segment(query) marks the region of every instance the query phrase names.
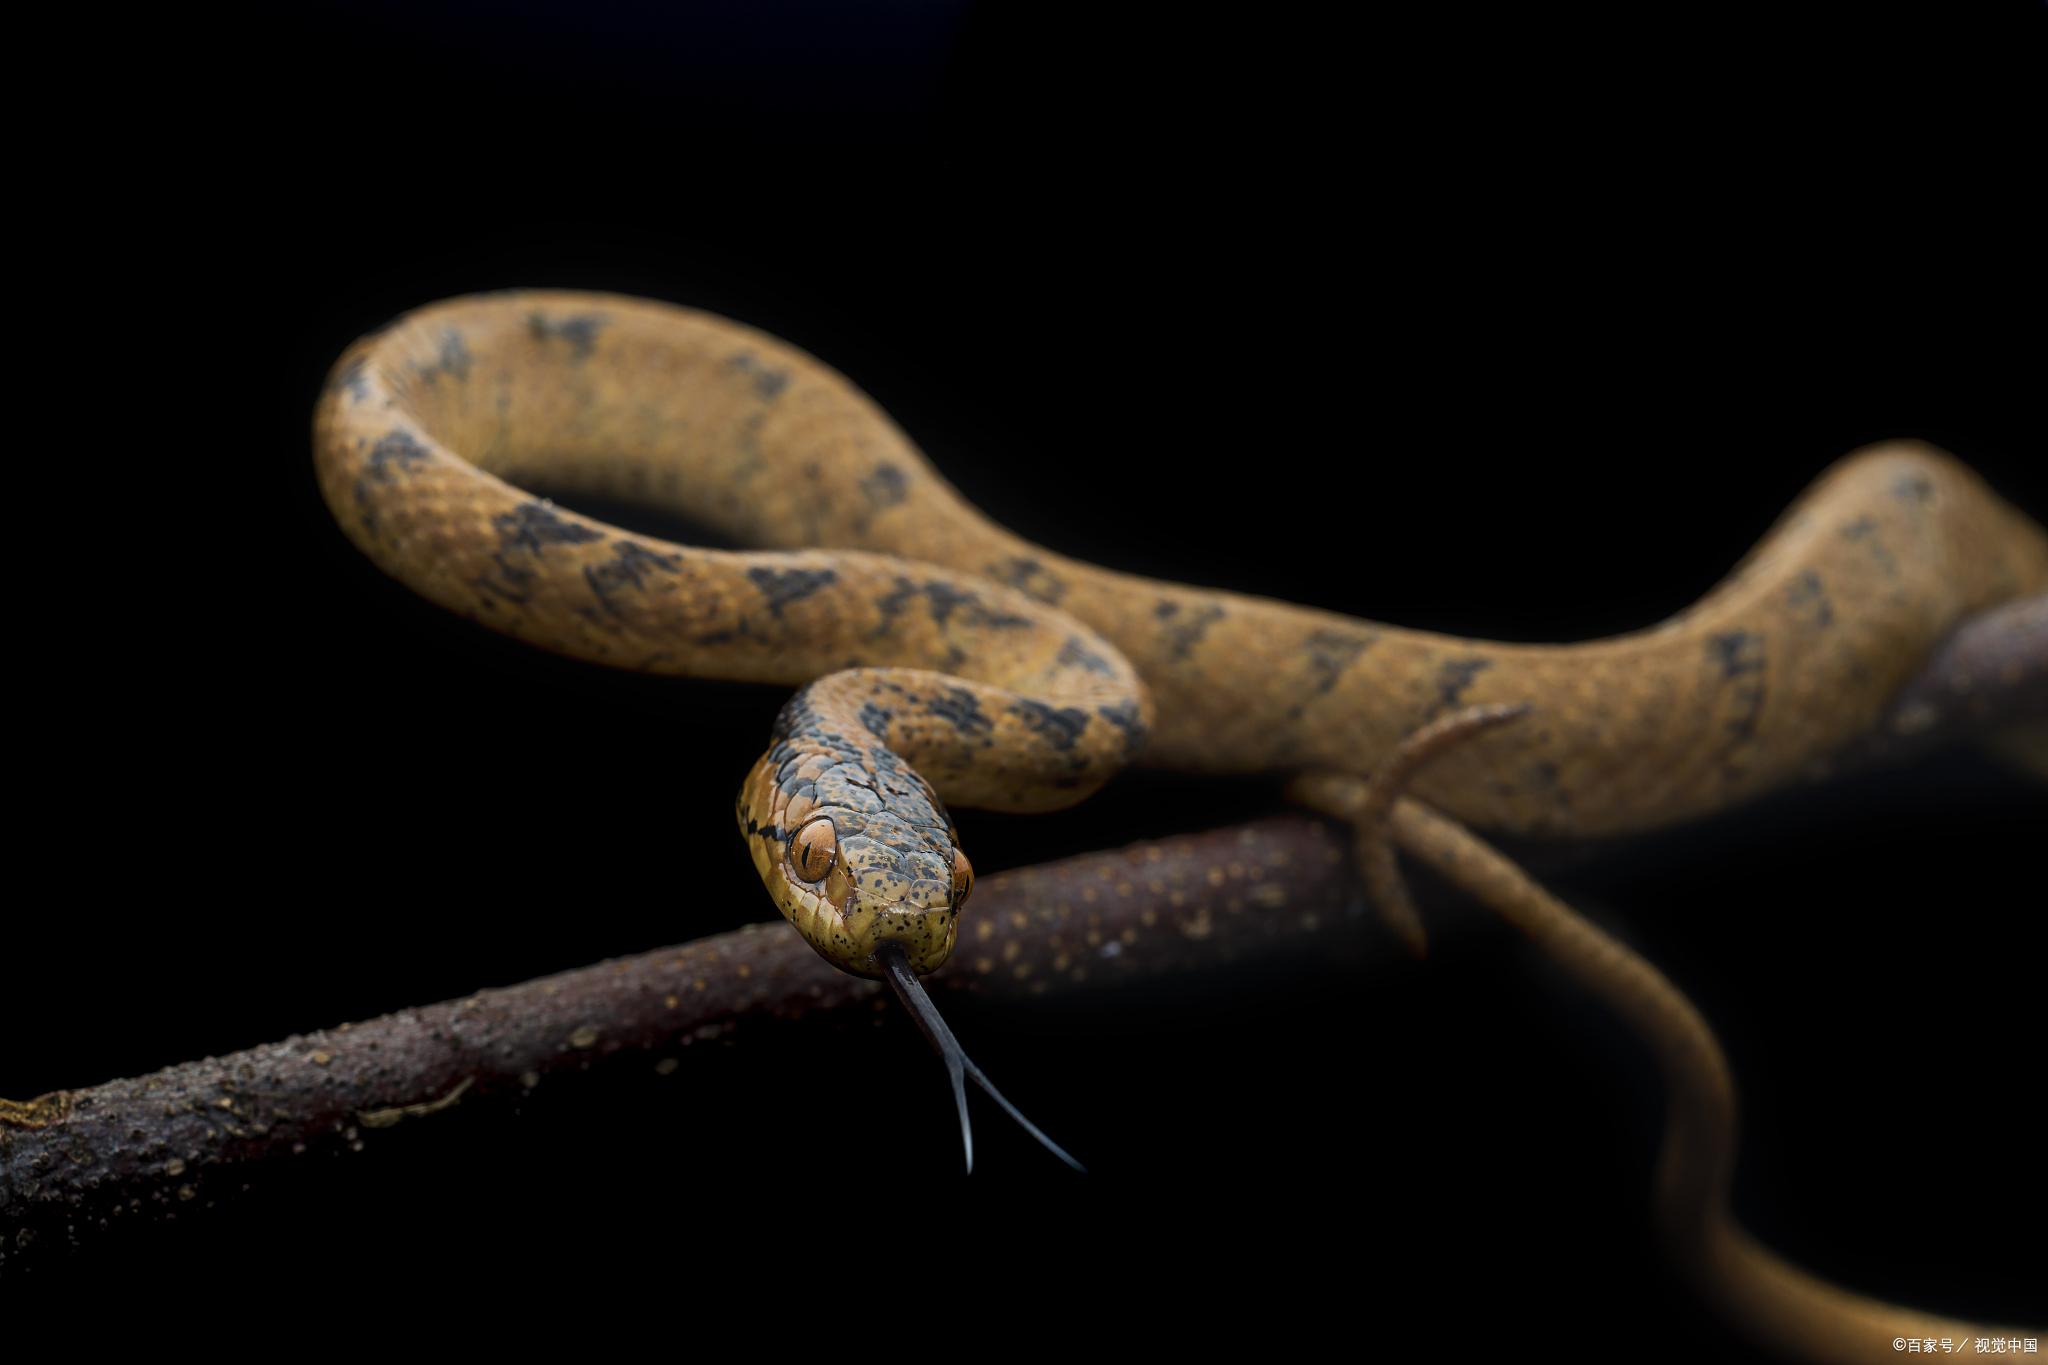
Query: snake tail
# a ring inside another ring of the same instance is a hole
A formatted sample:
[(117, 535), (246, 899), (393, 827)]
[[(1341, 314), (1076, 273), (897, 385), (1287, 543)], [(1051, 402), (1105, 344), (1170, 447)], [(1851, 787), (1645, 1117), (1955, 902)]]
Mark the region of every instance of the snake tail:
[[(1394, 842), (1525, 935), (1650, 1045), (1665, 1085), (1667, 1118), (1657, 1163), (1654, 1204), (1661, 1237), (1674, 1262), (1735, 1325), (1769, 1348), (1818, 1365), (1862, 1365), (1891, 1356), (1895, 1340), (1990, 1338), (2041, 1331), (1967, 1322), (1877, 1300), (1834, 1285), (1786, 1261), (1736, 1224), (1728, 1203), (1738, 1144), (1738, 1100), (1731, 1069), (1713, 1031), (1687, 997), (1654, 966), (1536, 883), (1521, 867), (1453, 820), (1406, 796), (1394, 800), (1390, 819), (1371, 823), (1391, 862)], [(1442, 749), (1442, 736), (1461, 737), (1510, 717), (1452, 716), (1410, 746), (1419, 763)]]

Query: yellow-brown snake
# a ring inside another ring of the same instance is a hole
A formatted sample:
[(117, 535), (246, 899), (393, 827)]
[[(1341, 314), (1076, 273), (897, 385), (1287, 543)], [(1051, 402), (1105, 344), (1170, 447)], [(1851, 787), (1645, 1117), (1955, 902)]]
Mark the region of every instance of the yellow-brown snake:
[[(1364, 784), (1413, 735), (1475, 706), (1520, 707), (1521, 718), (1436, 757), (1391, 811), (1393, 837), (1535, 935), (1653, 1042), (1675, 1089), (1661, 1200), (1674, 1248), (1742, 1319), (1814, 1359), (1871, 1360), (1890, 1352), (1893, 1336), (1971, 1332), (1823, 1286), (1748, 1241), (1725, 1214), (1733, 1144), (1732, 1085), (1705, 1025), (1668, 983), (1476, 841), (1461, 825), (1524, 836), (1620, 834), (1721, 810), (1814, 771), (1871, 725), (1930, 648), (1965, 615), (2048, 586), (2048, 536), (1949, 456), (1912, 442), (1870, 448), (1828, 470), (1723, 583), (1690, 610), (1637, 634), (1565, 647), (1487, 643), (1397, 628), (1269, 600), (1136, 578), (1056, 555), (1008, 533), (959, 498), (889, 418), (841, 376), (786, 344), (735, 323), (672, 306), (608, 295), (515, 291), (454, 300), (415, 311), (354, 346), (337, 365), (316, 413), (315, 453), (323, 495), (349, 538), (387, 571), (448, 609), (553, 651), (639, 671), (801, 686), (740, 795), (738, 817), (757, 867), (780, 909), (830, 961), (875, 976), (886, 948), (927, 972), (946, 960), (973, 877), (943, 803), (1038, 811), (1080, 800), (1128, 762), (1199, 772), (1309, 774), (1304, 791), (1327, 810), (1361, 809)], [(708, 551), (617, 530), (522, 489), (649, 503), (758, 551)]]

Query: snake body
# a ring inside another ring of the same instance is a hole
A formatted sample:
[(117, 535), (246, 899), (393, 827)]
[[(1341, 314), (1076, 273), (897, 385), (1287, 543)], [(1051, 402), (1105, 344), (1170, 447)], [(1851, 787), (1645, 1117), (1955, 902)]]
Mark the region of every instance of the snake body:
[[(1062, 557), (1011, 534), (965, 503), (878, 407), (835, 371), (769, 335), (701, 312), (611, 295), (517, 290), (420, 308), (354, 345), (338, 363), (316, 409), (315, 456), (322, 494), (348, 537), (385, 570), (452, 611), (551, 650), (624, 669), (800, 685), (739, 796), (738, 817), (756, 866), (783, 914), (841, 968), (872, 976), (880, 945), (901, 946), (918, 972), (944, 962), (972, 876), (943, 803), (1041, 811), (1081, 799), (1127, 762), (1212, 773), (1367, 774), (1397, 752), (1404, 737), (1484, 702), (1524, 714), (1434, 760), (1393, 812), (1392, 833), (1542, 940), (1658, 1045), (1678, 1097), (1666, 1167), (1673, 1234), (1744, 1313), (1807, 1345), (1932, 1322), (1823, 1287), (1745, 1241), (1725, 1213), (1733, 1092), (1705, 1025), (1652, 969), (1508, 872), (1458, 824), (1524, 836), (1621, 834), (1724, 808), (1823, 769), (1847, 741), (1868, 731), (1927, 652), (1967, 614), (2048, 588), (2048, 536), (1953, 459), (1918, 442), (1893, 442), (1848, 456), (1823, 475), (1721, 584), (1689, 610), (1636, 634), (1570, 646), (1503, 644), (1414, 631), (1265, 599), (1133, 577)], [(522, 490), (645, 503), (688, 518), (756, 551), (701, 550), (615, 529)]]
[[(801, 683), (851, 663), (929, 668), (992, 684), (1082, 688), (1093, 704), (1136, 703), (1116, 653), (1131, 662), (1157, 706), (1142, 762), (1210, 773), (1370, 770), (1407, 732), (1460, 705), (1532, 703), (1532, 718), (1447, 756), (1418, 781), (1417, 795), (1469, 825), (1517, 835), (1610, 835), (1669, 824), (1740, 802), (1801, 776), (1871, 724), (1926, 652), (1963, 616), (2048, 585), (2048, 537), (1952, 458), (1919, 443), (1893, 442), (1847, 458), (1820, 478), (1725, 581), (1691, 609), (1638, 634), (1568, 646), (1492, 643), (1399, 628), (1291, 604), (1133, 577), (1061, 557), (1005, 531), (966, 503), (879, 408), (831, 368), (756, 330), (687, 309), (606, 295), (521, 291), (454, 300), (410, 314), (345, 355), (318, 410), (322, 489), (345, 531), (382, 566), (451, 609), (561, 653), (645, 671)], [(737, 542), (786, 552), (774, 558), (712, 554), (618, 531), (517, 492), (523, 482), (565, 495), (637, 500), (694, 520)], [(1095, 762), (1133, 749), (1136, 726), (1087, 720), (1075, 742)], [(998, 759), (1037, 745), (1024, 718), (990, 713)]]

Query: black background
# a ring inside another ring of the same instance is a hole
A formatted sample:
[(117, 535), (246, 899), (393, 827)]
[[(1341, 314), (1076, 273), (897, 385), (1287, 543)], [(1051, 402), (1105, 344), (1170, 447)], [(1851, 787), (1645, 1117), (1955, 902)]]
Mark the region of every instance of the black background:
[[(428, 299), (514, 284), (621, 289), (737, 316), (826, 358), (874, 395), (973, 500), (1041, 543), (1114, 566), (1497, 639), (1572, 639), (1645, 625), (1702, 593), (1827, 461), (1871, 439), (1917, 434), (1958, 452), (2036, 516), (2048, 514), (2038, 213), (2040, 4), (1374, 11), (1362, 18), (930, 5), (432, 5), (305, 5), (168, 35), (135, 77), (90, 70), (68, 99), (119, 115), (65, 167), (60, 230), (23, 265), (26, 406), (49, 425), (22, 464), (64, 492), (31, 526), (39, 584), (18, 603), (37, 703), (21, 715), (24, 815), (0, 1020), (0, 1094), (85, 1084), (719, 930), (765, 910), (726, 811), (780, 701), (770, 691), (656, 683), (541, 657), (418, 604), (343, 542), (313, 490), (306, 426), (325, 369), (352, 338)], [(962, 1185), (939, 1072), (907, 1025), (706, 1058), (670, 1078), (427, 1127), (215, 1217), (72, 1266), (92, 1285), (184, 1273), (223, 1287), (387, 1275), (468, 1295), (567, 1269), (644, 1272), (671, 1314), (756, 1308), (857, 1322), (1093, 1337), (1245, 1328), (1276, 1345), (1335, 1326), (1353, 1346), (1550, 1345), (1588, 1358), (1743, 1357), (1664, 1272), (1645, 1228), (1658, 1083), (1635, 1044), (1478, 914), (1450, 907), (1431, 963), (1305, 964), (1032, 1010), (963, 1009), (954, 1025), (1011, 1093), (1096, 1169), (1079, 1183), (983, 1118), (982, 1171)], [(2038, 1090), (2041, 795), (1984, 759), (1957, 754), (1885, 779), (1784, 796), (1561, 877), (1689, 990), (1725, 1036), (1747, 1106), (1738, 1212), (1767, 1244), (1857, 1288), (1996, 1319), (2041, 1314)], [(1272, 792), (1134, 776), (1068, 816), (962, 822), (981, 871), (1247, 816)]]

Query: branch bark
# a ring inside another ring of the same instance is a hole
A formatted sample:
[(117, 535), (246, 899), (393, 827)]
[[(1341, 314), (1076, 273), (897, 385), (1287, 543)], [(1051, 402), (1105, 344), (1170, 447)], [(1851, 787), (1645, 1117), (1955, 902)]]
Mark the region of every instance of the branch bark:
[[(271, 1168), (340, 1148), (358, 1150), (385, 1130), (421, 1123), (455, 1107), (515, 1102), (553, 1073), (602, 1067), (672, 1072), (683, 1049), (809, 1018), (882, 1007), (883, 987), (836, 971), (782, 924), (770, 923), (197, 1062), (23, 1103), (0, 1102), (0, 1271), (18, 1270), (118, 1227), (201, 1209)], [(934, 992), (1017, 998), (1164, 976), (1323, 942), (1364, 916), (1340, 833), (1305, 817), (1281, 817), (988, 876), (976, 891), (971, 922), (950, 966), (932, 978)]]
[(2048, 722), (2048, 594), (2007, 603), (1972, 618), (1953, 631), (1894, 699), (1884, 719), (1867, 737), (1849, 748), (1831, 768), (1850, 768), (1898, 762), (1962, 740), (1981, 739), (1990, 750), (2048, 779), (2048, 765), (2036, 763), (2044, 722)]

